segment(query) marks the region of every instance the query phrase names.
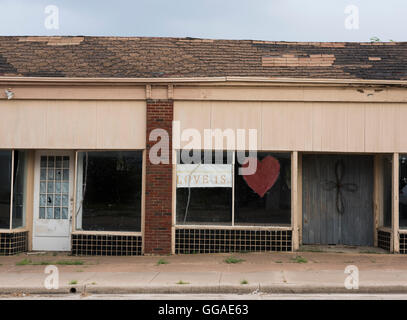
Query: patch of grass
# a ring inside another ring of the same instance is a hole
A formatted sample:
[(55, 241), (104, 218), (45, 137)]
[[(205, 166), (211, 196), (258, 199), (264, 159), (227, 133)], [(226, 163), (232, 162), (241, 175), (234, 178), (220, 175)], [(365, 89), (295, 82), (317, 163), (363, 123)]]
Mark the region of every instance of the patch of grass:
[(83, 272), (85, 271), (81, 269), (77, 269), (79, 270), (76, 270), (76, 272)]
[(96, 282), (92, 282), (91, 285), (96, 285), (97, 283)]
[(175, 284), (182, 285), (189, 284), (189, 282), (185, 282), (181, 280), (180, 280)]
[(57, 252), (53, 252), (52, 256), (53, 254), (53, 256), (57, 256), (58, 253)]
[(372, 250), (362, 250), (358, 253), (367, 254), (383, 254), (383, 252), (380, 252)]
[(291, 258), (292, 261), (296, 263), (306, 263), (308, 262), (307, 259), (301, 256), (298, 256)]
[(22, 260), (16, 263), (16, 266), (20, 266), (29, 265), (33, 262), (30, 260), (25, 258), (25, 259)]
[(248, 284), (248, 281), (244, 279), (245, 280), (241, 280), (240, 283), (241, 285), (245, 285)]
[(277, 260), (279, 261), (276, 261), (274, 262), (280, 264), (284, 262)]
[(71, 285), (75, 285), (78, 284), (78, 281), (76, 280), (72, 280), (67, 284)]
[(52, 261), (33, 261), (29, 259), (26, 258), (16, 263), (17, 266), (32, 265), (83, 265), (84, 263), (83, 261), (77, 260), (62, 260), (54, 262)]
[(322, 249), (314, 247), (305, 247), (303, 246), (299, 248), (299, 251), (302, 252), (325, 252)]
[(240, 263), (246, 261), (243, 259), (232, 257), (228, 257), (230, 258), (226, 258), (224, 261), (225, 263), (230, 264), (235, 264)]
[(56, 261), (55, 264), (58, 265), (83, 265), (84, 263), (83, 261), (79, 260), (59, 260), (61, 261)]
[(164, 259), (159, 259), (157, 263), (157, 265), (168, 264), (170, 263), (166, 260)]

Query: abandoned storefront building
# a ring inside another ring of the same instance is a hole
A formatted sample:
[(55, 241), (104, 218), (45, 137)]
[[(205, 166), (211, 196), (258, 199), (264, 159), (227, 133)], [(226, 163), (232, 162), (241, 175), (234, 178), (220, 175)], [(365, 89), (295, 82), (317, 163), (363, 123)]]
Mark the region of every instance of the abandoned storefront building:
[[(68, 251), (75, 255), (123, 255), (260, 251), (296, 251), (303, 245), (345, 245), (379, 247), (393, 253), (407, 253), (407, 137), (404, 133), (407, 121), (407, 43), (305, 43), (238, 40), (213, 40), (186, 38), (55, 37), (0, 37), (0, 254), (9, 255), (27, 251)], [(213, 142), (215, 130), (227, 143)], [(255, 164), (255, 170), (247, 174), (250, 164)]]

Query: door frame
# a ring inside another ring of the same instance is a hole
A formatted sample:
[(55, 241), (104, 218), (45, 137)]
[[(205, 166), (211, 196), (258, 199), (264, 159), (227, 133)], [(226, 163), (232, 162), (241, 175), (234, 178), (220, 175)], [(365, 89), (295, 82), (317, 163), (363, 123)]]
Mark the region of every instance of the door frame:
[[(34, 173), (34, 188), (33, 211), (32, 238), (32, 251), (71, 251), (72, 220), (74, 207), (74, 199), (75, 167), (75, 150), (35, 150)], [(36, 236), (36, 223), (39, 218), (40, 173), (41, 156), (70, 156), (69, 171), (69, 196), (68, 201), (69, 205), (68, 212), (68, 226), (67, 237), (56, 237)], [(48, 245), (52, 238), (52, 243), (56, 243), (65, 248), (61, 249), (55, 249)], [(45, 239), (40, 238), (47, 238)]]

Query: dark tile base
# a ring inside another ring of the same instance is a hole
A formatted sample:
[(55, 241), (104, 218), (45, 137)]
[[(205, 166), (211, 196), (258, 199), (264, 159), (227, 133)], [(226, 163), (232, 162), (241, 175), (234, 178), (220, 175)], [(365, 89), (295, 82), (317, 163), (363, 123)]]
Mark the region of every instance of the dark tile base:
[(192, 229), (187, 228), (183, 229), (177, 229), (175, 233), (175, 254), (202, 253), (216, 253), (239, 252), (256, 252), (279, 251), (291, 251), (292, 247), (292, 230), (278, 231), (273, 231), (217, 229)]
[(407, 234), (400, 234), (400, 240), (399, 238), (400, 244), (400, 254), (407, 254)]
[(390, 232), (382, 231), (379, 230), (378, 233), (378, 247), (388, 251), (390, 252), (391, 250), (390, 246), (391, 242), (391, 234)]
[(72, 255), (83, 256), (87, 255), (92, 256), (133, 256), (142, 254), (142, 236), (128, 236), (108, 235), (76, 234), (72, 234)]
[(22, 231), (24, 232), (8, 233), (0, 233), (0, 255), (6, 256), (13, 255), (24, 252), (28, 252), (28, 231)]

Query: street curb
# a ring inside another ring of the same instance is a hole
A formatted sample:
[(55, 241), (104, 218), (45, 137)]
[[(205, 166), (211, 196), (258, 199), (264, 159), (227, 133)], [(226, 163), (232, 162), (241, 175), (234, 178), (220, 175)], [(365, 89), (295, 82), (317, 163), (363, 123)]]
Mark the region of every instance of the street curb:
[(276, 285), (252, 286), (240, 285), (204, 286), (182, 285), (154, 286), (134, 286), (122, 287), (89, 285), (75, 286), (65, 286), (58, 289), (54, 289), (50, 290), (43, 287), (4, 287), (0, 288), (0, 295), (10, 295), (33, 294), (49, 295), (58, 294), (113, 294), (252, 294), (254, 295), (263, 293), (268, 294), (339, 294), (343, 293), (350, 294), (407, 294), (407, 286), (399, 286), (395, 285), (389, 286), (381, 286), (377, 285), (369, 286), (363, 286), (358, 289), (346, 289), (345, 287), (333, 286), (320, 286), (292, 285), (289, 284), (285, 285)]

